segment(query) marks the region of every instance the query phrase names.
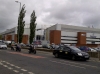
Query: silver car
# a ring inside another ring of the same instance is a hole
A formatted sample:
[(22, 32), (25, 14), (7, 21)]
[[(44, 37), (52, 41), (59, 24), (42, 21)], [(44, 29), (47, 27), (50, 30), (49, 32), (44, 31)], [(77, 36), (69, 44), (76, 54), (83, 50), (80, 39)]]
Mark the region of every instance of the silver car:
[(5, 43), (1, 43), (0, 41), (0, 48), (3, 49), (7, 49), (7, 45)]

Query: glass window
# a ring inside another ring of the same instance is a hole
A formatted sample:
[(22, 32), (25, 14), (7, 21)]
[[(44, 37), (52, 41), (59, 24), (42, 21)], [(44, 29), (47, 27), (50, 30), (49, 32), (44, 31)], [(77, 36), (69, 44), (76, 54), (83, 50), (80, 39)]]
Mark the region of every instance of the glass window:
[(72, 46), (70, 48), (75, 51), (81, 51), (79, 48)]
[(56, 48), (59, 50), (63, 50), (63, 47), (58, 47), (60, 48)]
[(70, 51), (70, 48), (68, 47), (64, 47), (64, 51)]

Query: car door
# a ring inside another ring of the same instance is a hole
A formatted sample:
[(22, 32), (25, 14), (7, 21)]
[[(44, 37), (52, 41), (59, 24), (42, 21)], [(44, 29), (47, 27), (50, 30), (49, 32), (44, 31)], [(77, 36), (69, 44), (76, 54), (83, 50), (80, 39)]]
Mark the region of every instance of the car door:
[(63, 51), (64, 49), (63, 53), (64, 57), (70, 57), (71, 53), (71, 49), (68, 47), (64, 47)]

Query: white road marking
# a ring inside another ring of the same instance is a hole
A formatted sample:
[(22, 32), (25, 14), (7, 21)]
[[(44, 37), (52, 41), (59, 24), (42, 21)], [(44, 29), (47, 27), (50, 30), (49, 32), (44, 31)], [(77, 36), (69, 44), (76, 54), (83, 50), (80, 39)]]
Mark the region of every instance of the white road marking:
[(16, 66), (14, 67), (19, 68), (20, 68), (22, 67)]
[(15, 66), (16, 65), (10, 64), (11, 66)]
[(32, 72), (27, 72), (30, 74), (35, 74)]
[(71, 66), (80, 68), (87, 69), (84, 67), (78, 66), (70, 64), (63, 63), (61, 62), (49, 60), (52, 62), (58, 63)]
[(7, 61), (3, 61), (1, 62), (5, 62)]
[(9, 64), (11, 63), (7, 62), (5, 63)]
[(96, 66), (89, 65), (77, 63), (69, 61), (59, 60), (61, 61), (71, 63), (79, 65), (81, 65), (90, 67), (99, 68)]
[[(9, 68), (7, 69), (12, 70), (15, 72), (18, 73), (20, 72), (18, 70), (14, 70), (13, 69), (12, 67), (8, 67), (6, 64), (5, 66), (2, 62), (5, 62), (5, 63), (15, 67), (16, 68), (22, 68), (18, 66), (13, 65), (15, 64), (10, 64), (9, 62), (3, 61), (1, 62), (0, 62), (0, 65), (4, 65), (2, 66)], [(25, 71), (29, 71), (28, 70), (22, 69), (21, 70), (25, 72)], [(28, 72), (28, 74), (35, 74), (32, 72)], [(21, 73), (19, 74), (23, 74), (25, 73)]]
[(3, 65), (5, 67), (9, 67), (7, 65)]
[(1, 63), (0, 61), (0, 65), (4, 65)]
[(28, 70), (22, 69), (20, 70), (25, 71), (26, 71)]
[(14, 70), (13, 71), (17, 73), (20, 71)]
[(8, 67), (9, 70), (10, 68), (10, 70), (14, 68)]

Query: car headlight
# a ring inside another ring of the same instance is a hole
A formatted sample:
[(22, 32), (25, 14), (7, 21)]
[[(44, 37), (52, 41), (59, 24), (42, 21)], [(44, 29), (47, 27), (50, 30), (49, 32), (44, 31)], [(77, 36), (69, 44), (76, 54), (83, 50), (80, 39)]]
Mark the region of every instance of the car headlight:
[(82, 53), (78, 53), (79, 56), (82, 56)]

